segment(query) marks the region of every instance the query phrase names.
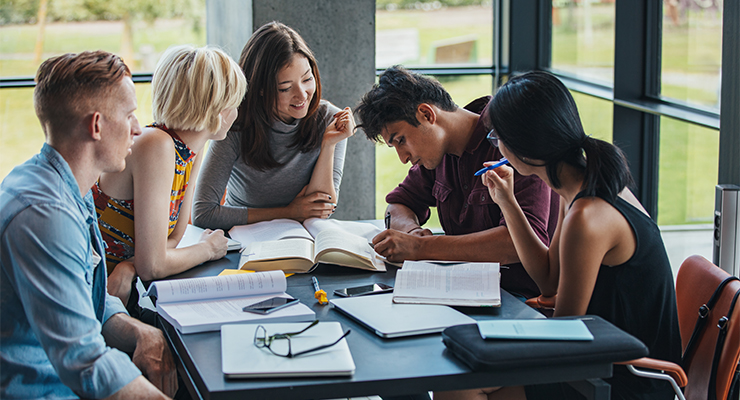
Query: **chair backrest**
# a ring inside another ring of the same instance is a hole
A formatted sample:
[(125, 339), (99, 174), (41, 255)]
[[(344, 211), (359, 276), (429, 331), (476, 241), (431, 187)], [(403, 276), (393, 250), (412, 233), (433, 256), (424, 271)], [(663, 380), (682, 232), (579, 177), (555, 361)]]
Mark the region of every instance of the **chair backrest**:
[[(701, 256), (691, 256), (682, 263), (676, 279), (677, 306), (683, 349), (685, 350), (697, 322), (700, 307), (707, 303), (721, 282), (729, 276), (726, 272)], [(740, 281), (735, 280), (727, 283), (716, 303), (709, 314), (703, 332), (698, 336), (691, 356), (683, 367), (688, 375), (688, 383), (684, 392), (687, 399), (707, 399), (713, 360), (719, 331), (717, 324), (720, 318), (727, 315), (731, 303), (735, 294), (740, 288)], [(732, 377), (740, 359), (740, 304), (737, 304), (731, 314), (723, 350), (718, 363), (716, 383), (717, 399), (725, 399), (728, 394)]]

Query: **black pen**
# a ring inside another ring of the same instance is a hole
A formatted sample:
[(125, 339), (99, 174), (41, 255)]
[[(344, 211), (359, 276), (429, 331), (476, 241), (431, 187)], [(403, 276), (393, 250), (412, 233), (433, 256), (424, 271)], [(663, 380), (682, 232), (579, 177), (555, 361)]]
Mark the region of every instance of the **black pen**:
[[(384, 222), (385, 228), (386, 230), (390, 229), (391, 218), (391, 214), (390, 213), (386, 213), (384, 218)], [(374, 244), (372, 242), (368, 242), (369, 245), (373, 248), (374, 248)]]

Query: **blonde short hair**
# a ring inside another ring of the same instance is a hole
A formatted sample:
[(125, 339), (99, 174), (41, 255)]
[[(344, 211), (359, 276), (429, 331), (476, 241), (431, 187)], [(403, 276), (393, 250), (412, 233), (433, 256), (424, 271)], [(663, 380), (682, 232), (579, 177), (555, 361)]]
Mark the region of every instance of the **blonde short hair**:
[(163, 124), (172, 129), (217, 132), (221, 127), (220, 112), (226, 109), (238, 107), (245, 95), (247, 88), (246, 80), (240, 67), (222, 50), (208, 46), (197, 48), (187, 45), (170, 47), (162, 56), (155, 69), (152, 81), (153, 95), (153, 116), (155, 122)]

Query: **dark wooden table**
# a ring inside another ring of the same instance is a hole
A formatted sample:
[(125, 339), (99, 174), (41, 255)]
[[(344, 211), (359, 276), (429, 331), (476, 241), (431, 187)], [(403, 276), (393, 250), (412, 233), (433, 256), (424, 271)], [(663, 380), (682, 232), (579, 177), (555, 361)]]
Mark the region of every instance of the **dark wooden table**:
[[(297, 274), (287, 278), (289, 294), (299, 299), (314, 310), (318, 319), (324, 321), (339, 321), (345, 329), (349, 328), (353, 331), (347, 338), (356, 366), (355, 374), (351, 377), (318, 378), (226, 379), (221, 370), (220, 331), (182, 335), (161, 318), (165, 333), (173, 347), (180, 372), (193, 398), (212, 399), (330, 399), (376, 395), (398, 395), (447, 390), (557, 382), (583, 382), (572, 384), (590, 397), (608, 399), (609, 386), (599, 378), (611, 377), (612, 362), (596, 362), (584, 365), (569, 365), (543, 367), (536, 365), (496, 372), (473, 372), (446, 350), (439, 334), (393, 339), (382, 339), (329, 305), (319, 305), (314, 298), (311, 276), (316, 276), (330, 299), (334, 297), (333, 291), (338, 288), (381, 282), (393, 285), (397, 268), (389, 267), (387, 273), (377, 273), (330, 265), (321, 265), (310, 274)], [(456, 308), (478, 320), (501, 318), (537, 318), (541, 315), (507, 292), (502, 290), (502, 306), (498, 308)], [(207, 263), (171, 278), (214, 276), (226, 268), (236, 268), (239, 254), (234, 251), (221, 260)], [(251, 345), (251, 338), (245, 338), (244, 345)]]

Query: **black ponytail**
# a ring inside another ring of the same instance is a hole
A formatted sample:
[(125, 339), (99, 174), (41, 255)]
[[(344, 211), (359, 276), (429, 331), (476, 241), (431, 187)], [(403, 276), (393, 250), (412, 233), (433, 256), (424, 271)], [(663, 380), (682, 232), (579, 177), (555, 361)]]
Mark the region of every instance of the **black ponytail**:
[(626, 158), (621, 150), (617, 147), (610, 143), (597, 139), (587, 137), (583, 144), (583, 148), (585, 153), (586, 165), (584, 173), (584, 179), (582, 190), (586, 196), (598, 196), (613, 202), (621, 191), (626, 187), (632, 186), (633, 182)]
[(500, 88), (488, 106), (488, 113), (491, 123), (498, 137), (510, 151), (525, 163), (529, 163), (527, 159), (540, 160), (545, 164), (531, 164), (545, 167), (551, 184), (555, 189), (561, 186), (558, 174), (563, 164), (571, 165), (585, 174), (582, 190), (588, 196), (600, 196), (612, 202), (624, 187), (632, 184), (632, 180), (626, 159), (620, 149), (608, 142), (588, 137), (584, 132), (575, 102), (567, 88), (554, 75), (541, 71), (533, 71), (512, 78)]

